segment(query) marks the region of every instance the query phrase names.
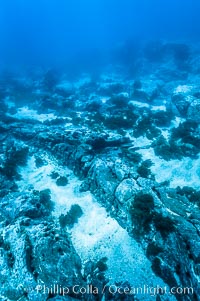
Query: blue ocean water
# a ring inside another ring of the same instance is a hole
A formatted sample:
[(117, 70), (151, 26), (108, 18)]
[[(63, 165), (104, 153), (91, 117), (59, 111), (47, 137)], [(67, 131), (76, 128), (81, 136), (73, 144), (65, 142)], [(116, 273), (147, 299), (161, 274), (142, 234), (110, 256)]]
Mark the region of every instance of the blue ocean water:
[(200, 7), (199, 0), (122, 0), (28, 0), (1, 0), (0, 5), (0, 65), (36, 65), (63, 66), (75, 68), (82, 68), (101, 63), (106, 60), (112, 63), (112, 51), (120, 45), (124, 43), (134, 43), (136, 46), (148, 40), (198, 41), (200, 33), (199, 15)]

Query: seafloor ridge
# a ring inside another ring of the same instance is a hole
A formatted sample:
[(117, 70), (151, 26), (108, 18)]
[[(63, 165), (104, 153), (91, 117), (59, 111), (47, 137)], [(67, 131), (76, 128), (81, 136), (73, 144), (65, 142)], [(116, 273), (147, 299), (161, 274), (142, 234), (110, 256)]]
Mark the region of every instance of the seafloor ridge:
[[(183, 44), (170, 43), (161, 45), (148, 46), (127, 70), (123, 63), (106, 67), (100, 74), (83, 74), (71, 80), (65, 73), (57, 73), (52, 70), (33, 69), (15, 73), (6, 71), (0, 74), (0, 108), (0, 180), (1, 184), (0, 215), (0, 300), (34, 300), (64, 300), (68, 301), (83, 300), (91, 301), (102, 300), (120, 300), (191, 301), (200, 300), (200, 154), (200, 51)], [(152, 295), (148, 292), (127, 294), (120, 293), (125, 288), (145, 287), (166, 287), (167, 293), (163, 295), (161, 290)], [(182, 293), (168, 295), (172, 287), (182, 289)], [(183, 288), (192, 288), (193, 292), (183, 292)]]

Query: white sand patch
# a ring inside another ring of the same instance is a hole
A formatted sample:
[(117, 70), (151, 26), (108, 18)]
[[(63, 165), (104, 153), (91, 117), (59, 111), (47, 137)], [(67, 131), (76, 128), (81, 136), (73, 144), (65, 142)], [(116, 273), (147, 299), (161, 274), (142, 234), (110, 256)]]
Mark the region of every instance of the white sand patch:
[(25, 106), (18, 109), (17, 113), (12, 115), (8, 114), (6, 115), (20, 119), (33, 119), (37, 120), (41, 122), (48, 120), (56, 119), (58, 117), (53, 114), (54, 113), (46, 114), (38, 114), (36, 110), (29, 109), (27, 106)]
[(101, 97), (100, 100), (104, 105), (109, 99), (109, 97)]
[(179, 85), (179, 87), (178, 85), (174, 91), (176, 93), (186, 93), (191, 91), (193, 87), (194, 86), (184, 85)]
[(161, 129), (162, 134), (165, 139), (168, 140), (170, 137), (170, 131), (167, 129)]
[[(108, 258), (107, 264), (108, 266), (107, 276), (112, 284), (116, 281), (129, 281), (133, 287), (146, 285), (153, 286), (159, 285), (165, 286), (162, 280), (158, 278), (152, 273), (150, 261), (146, 257), (142, 248), (136, 241), (129, 236), (125, 229), (120, 226), (115, 219), (111, 218), (104, 208), (97, 202), (90, 192), (82, 193), (79, 192), (80, 181), (75, 177), (71, 171), (66, 168), (61, 169), (52, 161), (46, 157), (48, 164), (40, 168), (36, 168), (33, 156), (28, 162), (27, 166), (20, 170), (23, 179), (19, 184), (22, 189), (26, 190), (30, 184), (34, 186), (34, 189), (40, 190), (48, 188), (51, 190), (52, 199), (55, 203), (55, 210), (53, 214), (57, 218), (63, 213), (65, 214), (70, 208), (72, 204), (79, 204), (83, 211), (83, 215), (70, 231), (73, 244), (83, 263), (90, 259), (93, 260), (98, 260), (104, 257)], [(52, 171), (56, 171), (63, 175), (67, 175), (69, 182), (67, 186), (63, 187), (58, 187), (53, 179), (49, 176)], [(140, 300), (155, 300), (155, 298), (149, 296), (145, 296)]]
[(151, 110), (154, 111), (166, 111), (166, 106), (165, 105), (161, 105), (159, 106), (151, 106)]
[(180, 124), (186, 121), (186, 119), (181, 117), (174, 117), (176, 118), (171, 121), (172, 127), (173, 127), (177, 128)]
[(152, 110), (150, 111), (166, 111), (166, 107), (165, 104), (155, 105), (151, 105), (147, 103), (140, 101), (135, 100), (131, 100), (130, 102), (129, 100), (129, 104), (134, 105), (132, 106), (136, 106), (140, 108), (148, 108)]
[(200, 158), (194, 160), (186, 157), (181, 160), (174, 160), (166, 161), (163, 159), (155, 156), (153, 148), (148, 149), (142, 149), (138, 151), (143, 156), (143, 160), (151, 159), (154, 164), (151, 168), (151, 170), (154, 175), (157, 182), (170, 181), (170, 187), (175, 188), (178, 186), (182, 187), (185, 186), (190, 186), (196, 189), (200, 189)]
[(141, 137), (135, 138), (134, 143), (133, 142), (134, 147), (143, 147), (151, 144), (151, 141), (144, 136), (139, 136)]
[(69, 129), (73, 129), (73, 123), (67, 123), (66, 122), (65, 127)]
[(133, 105), (134, 106), (141, 107), (139, 108), (147, 107), (145, 108), (150, 108), (150, 105), (146, 103), (138, 101), (132, 100), (128, 102), (130, 103), (129, 104)]

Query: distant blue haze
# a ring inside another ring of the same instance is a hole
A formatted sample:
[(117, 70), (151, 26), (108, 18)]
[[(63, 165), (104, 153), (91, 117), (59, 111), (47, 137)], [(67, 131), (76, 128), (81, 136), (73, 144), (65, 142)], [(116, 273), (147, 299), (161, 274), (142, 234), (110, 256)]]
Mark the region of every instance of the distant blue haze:
[(199, 42), (200, 34), (200, 0), (0, 0), (0, 66), (12, 65), (10, 66), (21, 65), (64, 66), (70, 63), (75, 65), (80, 64), (87, 65), (99, 61), (99, 57), (103, 55), (103, 61), (107, 56), (111, 50), (123, 43), (127, 41), (134, 41), (134, 43), (142, 43), (147, 40), (160, 40)]

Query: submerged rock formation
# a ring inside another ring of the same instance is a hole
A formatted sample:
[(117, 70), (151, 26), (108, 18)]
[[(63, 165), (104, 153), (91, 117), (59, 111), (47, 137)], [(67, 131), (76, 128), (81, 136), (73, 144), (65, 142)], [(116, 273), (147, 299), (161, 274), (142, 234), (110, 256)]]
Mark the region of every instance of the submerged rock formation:
[[(191, 301), (200, 300), (200, 221), (199, 161), (200, 143), (199, 116), (199, 93), (197, 85), (198, 75), (190, 69), (188, 77), (180, 76), (187, 69), (181, 71), (177, 53), (182, 52), (184, 62), (188, 64), (187, 48), (170, 44), (161, 49), (169, 57), (173, 56), (173, 64), (164, 61), (151, 75), (155, 82), (141, 74), (142, 80), (138, 81), (138, 76), (132, 80), (121, 77), (102, 79), (97, 82), (90, 81), (81, 83), (58, 82), (49, 72), (45, 75), (40, 87), (41, 92), (27, 108), (21, 108), (17, 97), (14, 101), (14, 110), (9, 110), (6, 104), (6, 98), (1, 107), (0, 138), (0, 176), (1, 190), (0, 213), (0, 263), (0, 292), (1, 300), (85, 300), (89, 301), (104, 300), (152, 300), (151, 295), (121, 294), (118, 292), (135, 284), (126, 281), (114, 284), (120, 290), (113, 293), (109, 290), (109, 280), (106, 275), (106, 258), (99, 260), (88, 258), (88, 262), (82, 262), (72, 243), (73, 238), (70, 229), (78, 224), (84, 211), (80, 206), (78, 215), (72, 219), (70, 208), (58, 218), (51, 188), (42, 187), (36, 191), (31, 183), (25, 187), (22, 182), (21, 168), (25, 168), (28, 159), (34, 158), (37, 169), (50, 165), (44, 154), (58, 163), (59, 171), (49, 169), (49, 176), (55, 185), (53, 190), (59, 192), (69, 184), (69, 176), (62, 173), (62, 168), (68, 166), (81, 181), (78, 193), (89, 191), (94, 195), (99, 204), (107, 210), (107, 214), (116, 220), (120, 226), (128, 232), (132, 240), (140, 244), (152, 267), (152, 278), (156, 276), (164, 281), (168, 290), (178, 288), (180, 289), (170, 295), (158, 293), (153, 300), (170, 300)], [(93, 290), (84, 294), (72, 292), (75, 284), (83, 287), (90, 285), (100, 291), (97, 295)], [(51, 289), (55, 284), (62, 288), (59, 292)], [(42, 172), (37, 174), (37, 184), (43, 177)], [(16, 84), (12, 83), (11, 93), (18, 89)], [(63, 296), (63, 287), (67, 287), (70, 292)], [(180, 75), (177, 80), (171, 75), (173, 71)], [(154, 54), (147, 51), (146, 61)], [(9, 97), (4, 90), (3, 97)], [(65, 221), (71, 218), (74, 222)]]

